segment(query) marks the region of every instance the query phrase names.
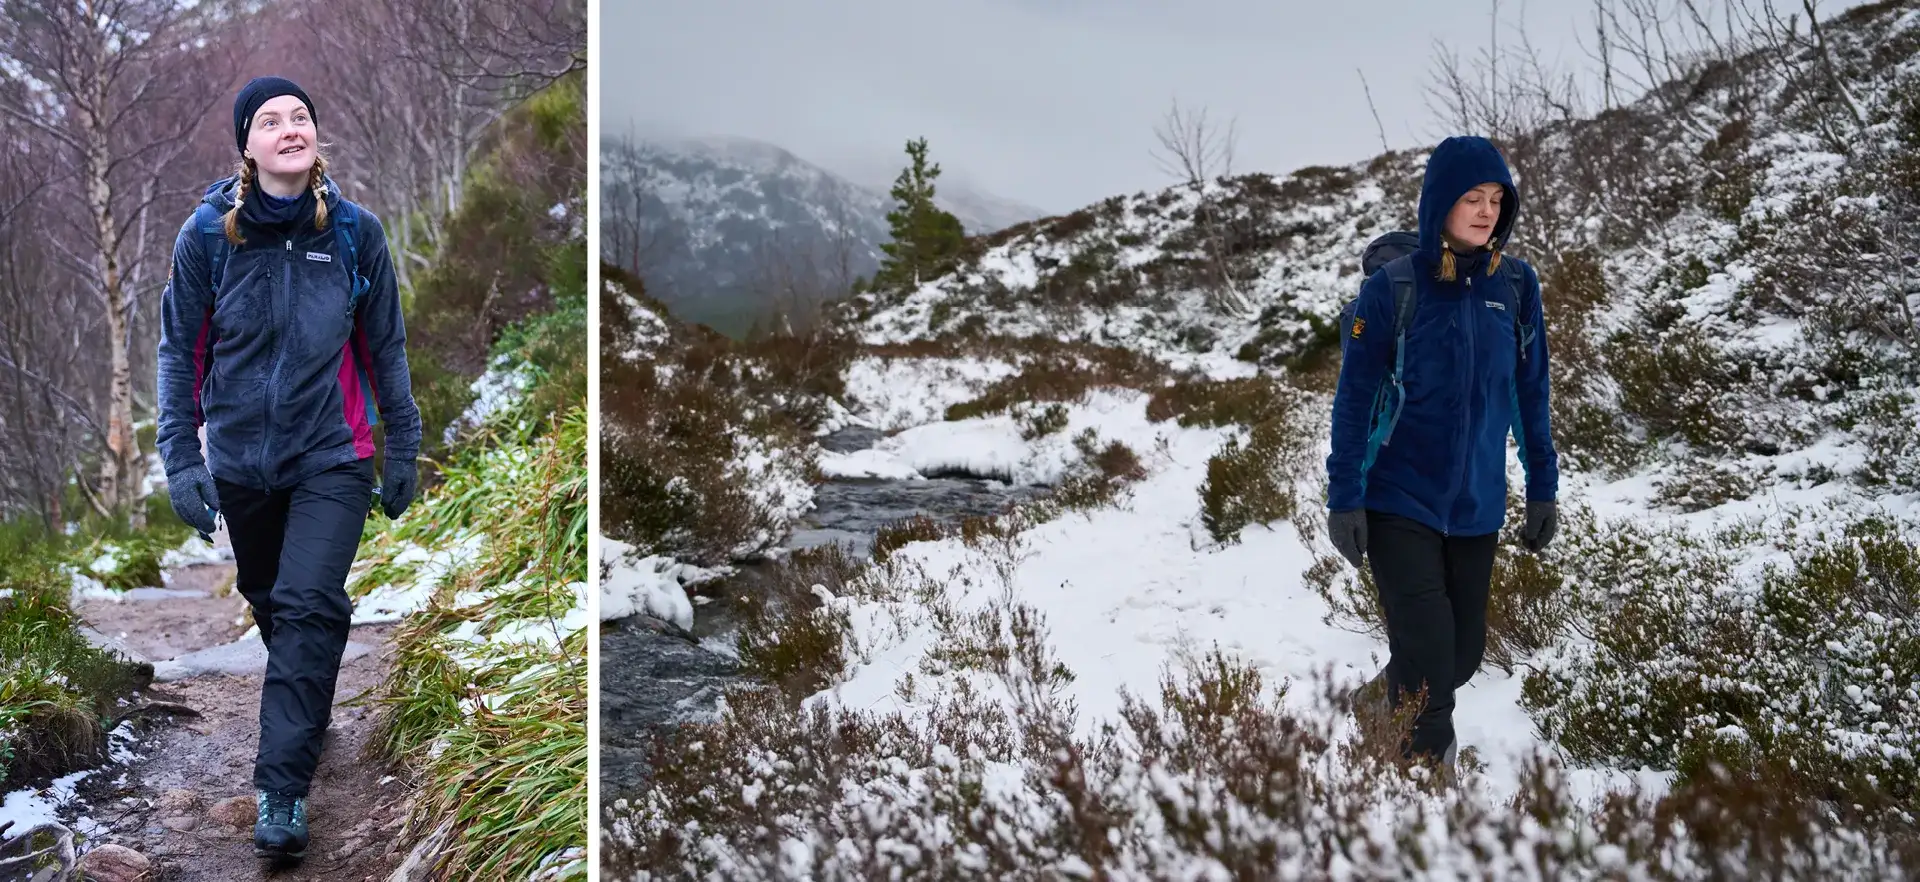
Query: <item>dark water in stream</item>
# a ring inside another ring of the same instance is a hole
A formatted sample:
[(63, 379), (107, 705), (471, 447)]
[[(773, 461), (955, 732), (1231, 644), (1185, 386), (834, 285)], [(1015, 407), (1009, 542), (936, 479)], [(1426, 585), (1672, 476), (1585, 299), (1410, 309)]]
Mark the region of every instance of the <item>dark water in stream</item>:
[[(648, 752), (656, 729), (711, 712), (725, 687), (744, 679), (731, 653), (736, 621), (729, 599), (752, 592), (768, 570), (767, 564), (749, 564), (722, 586), (708, 603), (696, 602), (693, 632), (698, 644), (650, 617), (638, 616), (603, 623), (601, 635), (601, 784), (607, 802), (641, 790), (648, 771)], [(879, 528), (919, 514), (946, 523), (1001, 511), (1011, 502), (1036, 495), (1038, 488), (1011, 487), (998, 481), (957, 478), (919, 480), (835, 479), (815, 488), (815, 509), (804, 516), (782, 546), (795, 549), (838, 543), (850, 546), (856, 556), (865, 557)], [(875, 430), (850, 428), (822, 438), (822, 448), (843, 454), (867, 448), (884, 436)]]

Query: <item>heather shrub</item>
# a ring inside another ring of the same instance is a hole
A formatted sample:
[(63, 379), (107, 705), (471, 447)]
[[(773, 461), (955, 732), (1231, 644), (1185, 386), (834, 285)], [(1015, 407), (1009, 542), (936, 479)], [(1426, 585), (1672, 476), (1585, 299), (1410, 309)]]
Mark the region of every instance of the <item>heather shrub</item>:
[(1580, 569), (1562, 574), (1578, 596), (1577, 628), (1590, 639), (1560, 648), (1526, 678), (1522, 701), (1544, 736), (1554, 741), (1577, 763), (1674, 769), (1691, 782), (1719, 763), (1748, 768), (1761, 763), (1779, 765), (1778, 782), (1844, 816), (1916, 818), (1916, 754), (1920, 740), (1920, 559), (1903, 529), (1883, 520), (1863, 518), (1830, 535), (1802, 538), (1790, 532), (1777, 541), (1792, 556), (1789, 564), (1770, 563), (1757, 578), (1737, 578), (1738, 546), (1728, 537), (1696, 538), (1676, 528), (1653, 529), (1630, 522), (1613, 524), (1579, 544)]

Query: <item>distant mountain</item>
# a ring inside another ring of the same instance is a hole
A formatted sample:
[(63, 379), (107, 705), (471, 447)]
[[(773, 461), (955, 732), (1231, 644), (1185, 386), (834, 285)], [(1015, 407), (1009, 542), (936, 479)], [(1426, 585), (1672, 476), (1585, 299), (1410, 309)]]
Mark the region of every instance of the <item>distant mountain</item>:
[[(683, 319), (707, 324), (726, 333), (739, 333), (780, 299), (812, 299), (843, 294), (854, 278), (872, 273), (883, 256), (880, 245), (889, 239), (886, 214), (893, 206), (884, 186), (863, 185), (803, 159), (776, 145), (749, 138), (724, 137), (608, 139), (602, 149), (603, 257), (644, 277), (652, 293)], [(993, 232), (1040, 216), (1042, 212), (960, 182), (951, 187), (943, 175), (936, 201), (957, 216), (969, 234)]]

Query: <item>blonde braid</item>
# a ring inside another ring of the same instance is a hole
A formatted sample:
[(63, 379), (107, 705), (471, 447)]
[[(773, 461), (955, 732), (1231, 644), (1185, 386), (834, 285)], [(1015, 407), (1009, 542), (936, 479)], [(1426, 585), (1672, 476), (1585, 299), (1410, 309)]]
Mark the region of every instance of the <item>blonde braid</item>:
[(315, 198), (315, 219), (316, 229), (325, 229), (329, 221), (329, 213), (325, 198), (325, 175), (327, 164), (325, 156), (316, 150), (315, 160), (309, 175), (309, 185)]
[(246, 242), (239, 232), (238, 219), (245, 198), (252, 184), (255, 172), (254, 162), (249, 158), (243, 158), (235, 172), (238, 180), (233, 207), (225, 214), (224, 225), (226, 238), (234, 245), (238, 246)]
[(1438, 266), (1437, 275), (1440, 280), (1450, 282), (1456, 279), (1456, 267), (1454, 254), (1450, 247), (1443, 244)]

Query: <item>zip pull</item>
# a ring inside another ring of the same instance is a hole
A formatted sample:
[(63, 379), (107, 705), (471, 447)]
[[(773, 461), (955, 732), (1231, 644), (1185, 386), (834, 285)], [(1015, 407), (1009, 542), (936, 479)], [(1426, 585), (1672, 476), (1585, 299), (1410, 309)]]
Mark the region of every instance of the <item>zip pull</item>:
[(291, 239), (284, 240), (285, 251), (290, 253), (292, 249), (291, 244)]

